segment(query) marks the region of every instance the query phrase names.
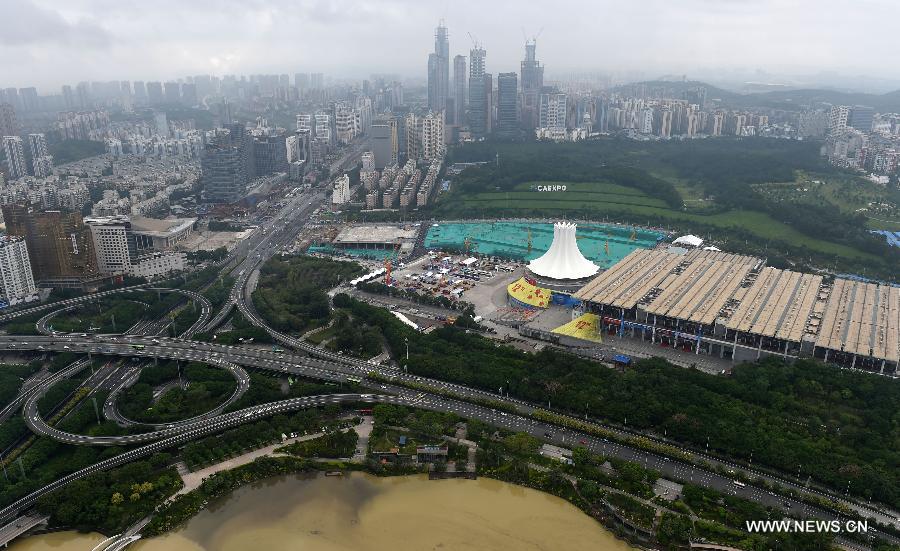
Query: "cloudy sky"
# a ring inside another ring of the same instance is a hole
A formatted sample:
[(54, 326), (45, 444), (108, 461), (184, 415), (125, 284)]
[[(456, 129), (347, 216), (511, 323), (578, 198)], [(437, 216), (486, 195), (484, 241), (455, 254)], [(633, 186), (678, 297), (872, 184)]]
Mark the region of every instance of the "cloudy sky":
[(896, 22), (900, 13), (899, 0), (538, 0), (0, 0), (0, 87), (37, 85), (42, 93), (56, 93), (60, 84), (87, 80), (157, 80), (196, 74), (323, 72), (336, 77), (363, 77), (378, 71), (425, 78), (426, 57), (433, 44), (433, 27), (443, 17), (451, 33), (451, 54), (468, 53), (471, 32), (487, 50), (489, 72), (516, 71), (523, 52), (523, 30), (530, 35), (540, 32), (537, 56), (546, 64), (548, 77), (578, 71), (637, 71), (649, 78), (664, 74), (710, 75), (720, 71), (742, 76), (758, 71), (776, 75), (827, 72), (900, 78)]

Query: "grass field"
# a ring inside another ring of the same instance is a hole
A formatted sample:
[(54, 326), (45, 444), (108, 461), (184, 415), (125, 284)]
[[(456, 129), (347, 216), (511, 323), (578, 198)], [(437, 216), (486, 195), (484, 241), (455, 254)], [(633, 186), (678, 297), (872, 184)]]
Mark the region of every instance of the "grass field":
[[(684, 210), (674, 210), (659, 200), (650, 197), (638, 190), (606, 182), (583, 183), (536, 181), (519, 184), (514, 191), (506, 192), (501, 191), (470, 194), (451, 193), (441, 198), (439, 210), (443, 215), (465, 217), (479, 216), (488, 217), (499, 212), (508, 215), (582, 216), (595, 219), (628, 217), (640, 223), (640, 217), (647, 217), (647, 223), (663, 221), (674, 225), (694, 223), (726, 229), (742, 229), (763, 241), (780, 242), (795, 246), (801, 246), (820, 253), (858, 260), (874, 260), (874, 256), (844, 245), (829, 242), (804, 234), (764, 213), (756, 211), (733, 211), (705, 214), (702, 209), (690, 208), (687, 204)], [(551, 192), (530, 191), (534, 185), (567, 185), (567, 191)], [(701, 198), (694, 189), (691, 196), (696, 200)]]
[(846, 214), (863, 214), (867, 220), (867, 227), (873, 229), (900, 230), (900, 209), (889, 191), (884, 187), (857, 176), (841, 174), (822, 175), (798, 172), (796, 180), (792, 182), (764, 184), (753, 186), (757, 191), (773, 201), (787, 201), (801, 204), (834, 206)]

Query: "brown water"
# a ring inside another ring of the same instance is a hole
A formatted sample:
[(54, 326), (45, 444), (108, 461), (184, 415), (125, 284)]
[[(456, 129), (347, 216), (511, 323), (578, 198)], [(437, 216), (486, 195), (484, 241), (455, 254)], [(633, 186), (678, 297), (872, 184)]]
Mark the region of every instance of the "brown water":
[[(181, 530), (162, 537), (140, 542), (130, 548), (136, 551), (193, 551), (302, 550), (306, 551), (369, 550), (413, 551), (428, 550), (576, 550), (624, 551), (632, 548), (615, 538), (600, 525), (566, 501), (544, 493), (488, 479), (428, 481), (425, 477), (401, 477), (381, 478), (355, 473), (344, 477), (281, 477), (240, 489), (196, 516)], [(28, 538), (11, 547), (11, 551), (89, 551), (98, 540), (97, 536), (64, 533)]]

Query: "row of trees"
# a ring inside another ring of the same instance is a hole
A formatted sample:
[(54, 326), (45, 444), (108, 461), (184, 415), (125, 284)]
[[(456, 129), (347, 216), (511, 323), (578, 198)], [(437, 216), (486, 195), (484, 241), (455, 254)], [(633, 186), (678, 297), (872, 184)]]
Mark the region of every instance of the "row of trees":
[(642, 360), (624, 375), (599, 364), (547, 349), (534, 356), (450, 326), (440, 328), (426, 335), (407, 329), (386, 311), (353, 300), (351, 310), (354, 317), (379, 326), (392, 349), (402, 351), (408, 338), (410, 354), (409, 371), (420, 375), (452, 381), (492, 391), (504, 386), (514, 396), (538, 403), (550, 402), (554, 408), (660, 434), (703, 450), (708, 441), (710, 450), (727, 456), (752, 460), (757, 464), (807, 476), (844, 491), (849, 487), (851, 493), (900, 507), (900, 454), (897, 405), (900, 401), (900, 388), (870, 375), (840, 370), (818, 362), (802, 360), (788, 365), (776, 359), (736, 366), (731, 377), (712, 376), (699, 371), (675, 367), (661, 359)]

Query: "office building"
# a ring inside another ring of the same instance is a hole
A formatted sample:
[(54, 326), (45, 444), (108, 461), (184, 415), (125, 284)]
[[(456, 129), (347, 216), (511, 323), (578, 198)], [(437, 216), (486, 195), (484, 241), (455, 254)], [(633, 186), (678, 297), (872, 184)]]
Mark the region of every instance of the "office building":
[(206, 199), (211, 202), (234, 203), (246, 195), (247, 186), (255, 171), (253, 164), (253, 141), (241, 124), (235, 123), (226, 130), (220, 130), (207, 146), (201, 159), (201, 179), (203, 183)]
[(8, 234), (25, 238), (34, 279), (40, 287), (84, 288), (98, 283), (101, 278), (97, 270), (91, 235), (79, 212), (41, 211), (34, 207), (12, 204), (1, 207)]
[(123, 275), (127, 273), (129, 268), (137, 256), (136, 245), (129, 218), (125, 216), (95, 217), (84, 218), (84, 222), (90, 229), (98, 270), (102, 275)]
[(428, 56), (428, 105), (431, 110), (437, 112), (445, 110), (449, 93), (449, 42), (447, 29), (441, 21), (435, 32), (435, 43), (434, 52)]
[(277, 173), (288, 173), (288, 167), (287, 140), (284, 134), (273, 136), (258, 137), (253, 140), (255, 174), (257, 177)]
[(498, 73), (497, 114), (497, 132), (505, 136), (515, 135), (519, 128), (518, 115), (518, 75), (514, 72)]
[(23, 237), (15, 236), (0, 235), (0, 308), (15, 304), (34, 295), (36, 290), (26, 242)]
[(486, 101), (491, 92), (490, 85), (486, 86), (485, 64), (486, 52), (483, 48), (477, 46), (470, 51), (469, 64), (469, 100), (468, 104), (469, 112), (469, 127), (473, 137), (484, 137), (488, 130), (490, 123), (490, 104)]
[(849, 112), (847, 126), (851, 127), (862, 132), (871, 132), (873, 128), (873, 123), (875, 111), (872, 107), (858, 105), (851, 108)]
[(465, 111), (467, 91), (466, 57), (462, 55), (458, 55), (454, 57), (453, 66), (453, 74), (452, 93), (453, 107), (452, 111), (447, 112), (445, 119), (448, 125), (461, 126), (465, 124)]
[[(149, 236), (136, 230), (128, 216), (119, 215), (115, 216), (85, 218), (84, 222), (90, 229), (99, 272), (104, 276), (127, 275), (137, 277), (152, 278), (183, 270), (186, 256), (182, 253), (155, 251), (145, 246), (143, 254), (138, 244), (138, 240), (156, 242), (156, 235)], [(167, 233), (184, 233), (184, 229), (192, 227), (195, 219), (175, 220), (167, 232), (148, 232), (152, 234)], [(154, 226), (169, 225), (169, 221), (146, 219), (142, 219)]]
[(526, 52), (525, 58), (521, 63), (522, 111), (522, 124), (528, 129), (533, 128), (539, 124), (539, 103), (543, 85), (544, 67), (536, 60), (536, 39), (526, 40), (525, 48)]
[(371, 135), (375, 169), (382, 170), (386, 167), (398, 164), (399, 156), (399, 148), (398, 127), (397, 120), (393, 117), (376, 118), (372, 125)]

